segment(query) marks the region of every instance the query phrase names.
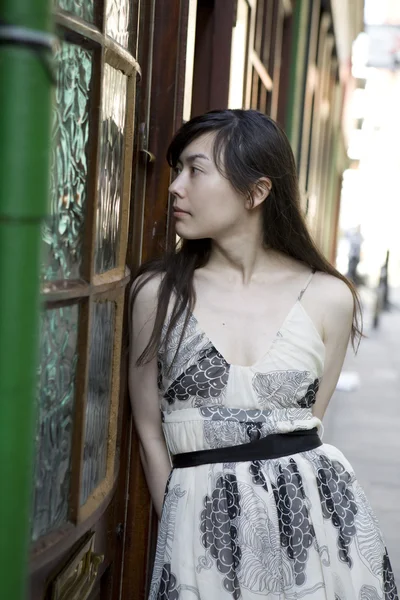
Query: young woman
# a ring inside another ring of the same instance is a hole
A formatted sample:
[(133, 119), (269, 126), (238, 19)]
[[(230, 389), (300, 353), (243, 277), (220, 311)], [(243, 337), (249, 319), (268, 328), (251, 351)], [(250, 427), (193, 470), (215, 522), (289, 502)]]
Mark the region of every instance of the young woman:
[(168, 150), (168, 160), (177, 175), (170, 187), (177, 233), (183, 241), (176, 252), (142, 268), (133, 287), (130, 387), (143, 464), (154, 505), (161, 520), (150, 600), (248, 600), (294, 598), (341, 600), (394, 600), (398, 598), (390, 563), (376, 519), (348, 461), (337, 448), (320, 442), (321, 421), (338, 379), (350, 337), (356, 346), (361, 336), (359, 302), (351, 284), (326, 261), (311, 240), (301, 214), (295, 164), (290, 145), (283, 131), (274, 121), (257, 111), (223, 110), (192, 119), (177, 132)]

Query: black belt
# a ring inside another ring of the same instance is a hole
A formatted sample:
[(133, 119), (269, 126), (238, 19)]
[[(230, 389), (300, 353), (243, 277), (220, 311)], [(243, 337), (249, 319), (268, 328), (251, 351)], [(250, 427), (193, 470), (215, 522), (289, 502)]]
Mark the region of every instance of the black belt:
[(172, 462), (173, 468), (181, 468), (192, 467), (207, 464), (233, 462), (244, 462), (258, 460), (263, 460), (283, 457), (289, 455), (314, 449), (322, 445), (321, 440), (317, 432), (317, 427), (309, 430), (298, 430), (288, 433), (276, 434), (272, 434), (255, 441), (249, 443), (215, 449), (197, 451), (178, 454), (172, 457)]

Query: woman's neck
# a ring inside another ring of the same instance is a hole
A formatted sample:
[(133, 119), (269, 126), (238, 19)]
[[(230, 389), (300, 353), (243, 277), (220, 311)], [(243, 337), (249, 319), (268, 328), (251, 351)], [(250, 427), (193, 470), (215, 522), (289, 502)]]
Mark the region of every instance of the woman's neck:
[(212, 241), (212, 245), (210, 258), (207, 264), (207, 269), (216, 272), (218, 271), (231, 281), (236, 281), (245, 285), (249, 283), (260, 274), (277, 267), (282, 260), (281, 254), (265, 246), (260, 236), (256, 240), (254, 236), (242, 235), (233, 237), (228, 240), (220, 241)]

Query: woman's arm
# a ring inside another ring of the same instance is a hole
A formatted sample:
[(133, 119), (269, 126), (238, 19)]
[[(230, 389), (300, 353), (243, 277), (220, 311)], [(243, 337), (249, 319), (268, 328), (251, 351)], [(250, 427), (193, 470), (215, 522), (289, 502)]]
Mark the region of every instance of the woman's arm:
[(160, 519), (165, 488), (171, 469), (170, 461), (162, 429), (157, 380), (157, 357), (144, 365), (137, 367), (136, 361), (147, 345), (153, 330), (156, 310), (159, 279), (155, 278), (144, 285), (136, 297), (133, 307), (130, 356), (129, 365), (129, 386), (133, 415), (140, 442), (140, 454), (147, 482), (155, 509)]
[(325, 307), (323, 323), (323, 340), (325, 344), (325, 358), (324, 373), (313, 410), (313, 414), (322, 420), (332, 395), (336, 387), (347, 351), (351, 330), (354, 308), (352, 295), (347, 285), (337, 278), (330, 277), (325, 279), (324, 299)]

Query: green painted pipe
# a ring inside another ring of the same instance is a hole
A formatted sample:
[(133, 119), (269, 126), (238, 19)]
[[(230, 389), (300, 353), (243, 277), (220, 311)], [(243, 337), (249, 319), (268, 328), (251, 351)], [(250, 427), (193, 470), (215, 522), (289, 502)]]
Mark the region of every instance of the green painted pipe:
[[(0, 338), (0, 595), (1, 600), (26, 600), (32, 497), (34, 440), (35, 430), (35, 394), (38, 347), (40, 227), (47, 208), (50, 140), (51, 82), (47, 72), (34, 50), (19, 44), (1, 43), (0, 48)], [(48, 0), (1, 0), (1, 23), (39, 32), (50, 32), (51, 12)]]
[(303, 101), (305, 86), (305, 80), (307, 72), (306, 57), (309, 32), (308, 23), (310, 7), (310, 0), (303, 0), (295, 3), (293, 11), (293, 28), (289, 80), (285, 120), (285, 131), (291, 143), (297, 165), (299, 160), (298, 151), (300, 135), (300, 127), (303, 110)]

